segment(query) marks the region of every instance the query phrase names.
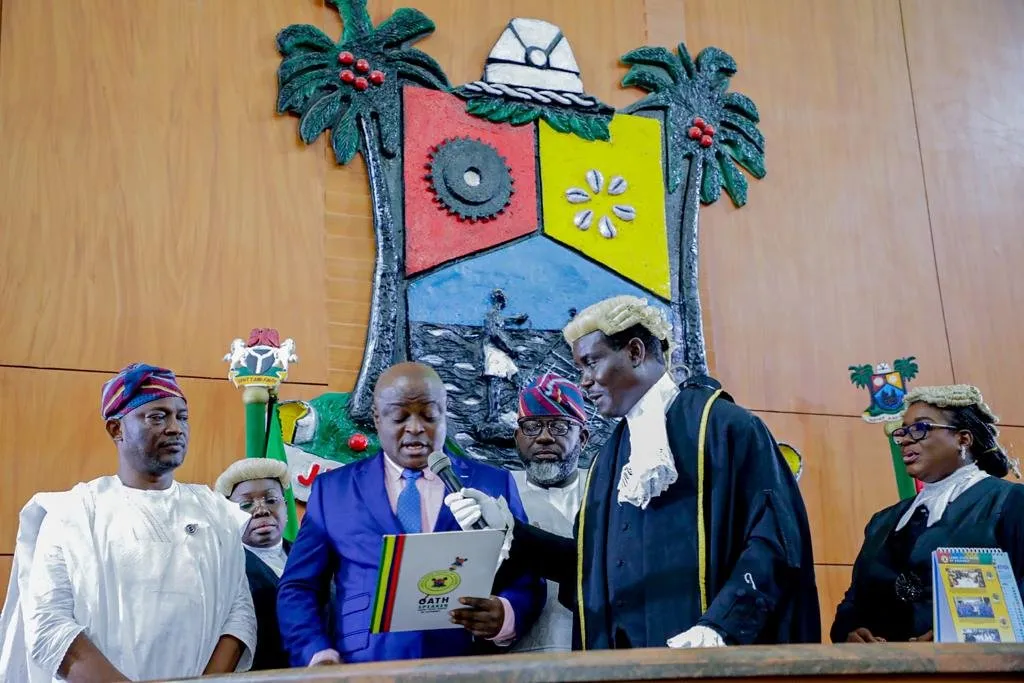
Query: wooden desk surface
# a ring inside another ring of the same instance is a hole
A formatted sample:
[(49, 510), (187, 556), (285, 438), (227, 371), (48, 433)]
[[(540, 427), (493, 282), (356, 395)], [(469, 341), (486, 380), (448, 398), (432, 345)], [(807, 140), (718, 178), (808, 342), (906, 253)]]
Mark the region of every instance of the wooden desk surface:
[(869, 676), (872, 683), (942, 681), (1024, 681), (1024, 645), (903, 643), (899, 644), (875, 644), (757, 646), (691, 650), (655, 649), (413, 660), (241, 674), (203, 679), (228, 683), (259, 682), (305, 683), (368, 682), (377, 683), (443, 681), (447, 683), (493, 682), (500, 683), (535, 683), (629, 681), (683, 681), (699, 678), (763, 683), (787, 681), (841, 681), (848, 683)]

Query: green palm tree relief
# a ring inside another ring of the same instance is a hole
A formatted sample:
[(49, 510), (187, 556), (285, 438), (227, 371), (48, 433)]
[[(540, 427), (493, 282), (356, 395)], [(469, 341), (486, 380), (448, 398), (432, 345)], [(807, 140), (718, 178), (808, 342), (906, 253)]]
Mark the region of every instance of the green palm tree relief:
[(337, 43), (313, 25), (291, 25), (278, 33), (277, 44), (282, 60), (278, 70), (278, 112), (298, 115), (300, 138), (308, 145), (330, 130), (330, 143), (338, 164), (348, 164), (359, 151), (367, 166), (374, 217), (376, 254), (370, 317), (363, 361), (348, 407), (351, 418), (362, 425), (371, 420), (372, 389), (378, 375), (395, 361), (407, 358), (403, 235), (400, 175), (401, 130), (401, 87), (405, 84), (446, 91), (450, 84), (440, 65), (426, 53), (409, 46), (435, 31), (433, 22), (417, 9), (401, 8), (374, 28), (364, 0), (327, 0), (339, 13), (344, 24), (341, 39)]
[(625, 109), (626, 113), (657, 115), (663, 119), (666, 160), (666, 189), (671, 194), (683, 186), (680, 229), (673, 246), (679, 250), (679, 264), (673, 289), (674, 365), (681, 363), (693, 374), (708, 374), (698, 282), (698, 213), (700, 204), (710, 204), (719, 200), (723, 187), (737, 208), (746, 204), (748, 183), (740, 167), (759, 179), (765, 176), (764, 137), (758, 128), (759, 114), (753, 100), (739, 93), (728, 92), (729, 80), (738, 71), (734, 58), (716, 47), (704, 48), (694, 62), (684, 44), (679, 44), (676, 54), (662, 47), (642, 47), (625, 54), (620, 60), (630, 68), (622, 81), (623, 87), (636, 87), (648, 93), (644, 98)]

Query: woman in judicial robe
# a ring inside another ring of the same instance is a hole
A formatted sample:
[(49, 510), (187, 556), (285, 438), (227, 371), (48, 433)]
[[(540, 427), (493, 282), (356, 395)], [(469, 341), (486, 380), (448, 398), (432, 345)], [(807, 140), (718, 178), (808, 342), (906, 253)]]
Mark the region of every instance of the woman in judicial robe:
[(1000, 548), (1008, 553), (1018, 583), (1024, 579), (1024, 487), (1002, 480), (1011, 469), (1020, 477), (1016, 462), (1010, 460), (997, 440), (996, 417), (984, 402), (980, 391), (972, 386), (917, 387), (906, 396), (902, 425), (890, 433), (901, 450), (907, 473), (924, 484), (916, 498), (904, 500), (873, 515), (866, 528), (865, 540), (853, 567), (852, 583), (838, 609), (831, 631), (832, 642), (874, 642), (932, 640), (932, 552), (940, 547)]

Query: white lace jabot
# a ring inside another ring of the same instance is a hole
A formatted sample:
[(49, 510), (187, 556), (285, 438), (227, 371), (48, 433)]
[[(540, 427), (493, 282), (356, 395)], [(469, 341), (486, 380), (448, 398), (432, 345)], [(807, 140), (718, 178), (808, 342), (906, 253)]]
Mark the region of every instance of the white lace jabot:
[(668, 440), (666, 414), (673, 401), (679, 393), (679, 389), (668, 374), (664, 374), (629, 411), (625, 417), (629, 429), (630, 451), (629, 461), (623, 468), (618, 487), (618, 502), (632, 504), (644, 510), (655, 496), (656, 497), (676, 481), (678, 477)]
[(927, 527), (932, 526), (940, 520), (947, 506), (970, 487), (989, 476), (986, 472), (979, 469), (976, 464), (972, 463), (961, 467), (945, 478), (937, 482), (931, 483), (925, 483), (912, 504), (901, 518), (896, 527), (897, 532), (908, 523), (915, 510), (924, 505), (928, 510)]

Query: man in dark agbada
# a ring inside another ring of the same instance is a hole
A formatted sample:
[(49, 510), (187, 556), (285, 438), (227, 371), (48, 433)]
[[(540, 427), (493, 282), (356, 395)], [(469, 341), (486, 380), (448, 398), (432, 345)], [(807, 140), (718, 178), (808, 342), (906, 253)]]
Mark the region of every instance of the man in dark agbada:
[(514, 521), (502, 502), (469, 488), (445, 500), (464, 528), (481, 518), (492, 528), (504, 528), (513, 534), (510, 553), (500, 571), (519, 571), (523, 566), (561, 584), (560, 600), (574, 612), (574, 648), (699, 647), (762, 643), (820, 642), (820, 620), (807, 515), (796, 483), (772, 436), (759, 419), (740, 407), (710, 378), (697, 376), (678, 388), (665, 369), (670, 328), (662, 314), (643, 299), (623, 295), (597, 303), (577, 315), (563, 331), (581, 373), (581, 385), (603, 415), (622, 418), (592, 466), (572, 539), (565, 539)]

